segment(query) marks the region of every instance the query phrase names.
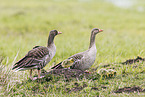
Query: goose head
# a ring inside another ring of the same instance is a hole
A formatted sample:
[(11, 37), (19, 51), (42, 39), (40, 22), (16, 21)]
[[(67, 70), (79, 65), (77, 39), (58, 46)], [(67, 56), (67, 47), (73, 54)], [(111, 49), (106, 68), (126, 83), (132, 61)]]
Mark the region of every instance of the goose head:
[(61, 32), (56, 31), (58, 30), (51, 30), (49, 34), (48, 43), (47, 47), (48, 46), (50, 46), (53, 42), (55, 36), (63, 33)]
[(95, 28), (93, 29), (92, 30), (92, 34), (96, 35), (97, 34), (103, 31), (102, 29)]
[(90, 48), (94, 45), (92, 44), (95, 44), (95, 38), (96, 34), (97, 34), (103, 31), (102, 29), (94, 28), (93, 30), (92, 28), (90, 40), (90, 44), (89, 48)]
[(58, 32), (57, 30), (51, 30), (49, 35), (51, 36), (55, 36), (61, 34), (62, 34), (62, 32)]

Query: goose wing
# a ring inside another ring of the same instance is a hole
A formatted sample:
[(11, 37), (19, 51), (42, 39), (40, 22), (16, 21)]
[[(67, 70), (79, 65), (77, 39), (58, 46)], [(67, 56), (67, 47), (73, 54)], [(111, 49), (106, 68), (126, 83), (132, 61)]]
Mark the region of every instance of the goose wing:
[[(72, 65), (70, 66), (71, 69), (73, 69), (73, 68), (77, 68), (77, 66), (79, 66), (79, 64), (81, 64), (81, 61), (84, 55), (84, 52), (81, 53), (77, 53), (77, 54), (73, 55), (67, 59), (57, 64), (58, 64), (52, 67), (51, 69), (61, 69), (65, 67), (63, 66), (64, 64), (63, 63), (64, 63), (64, 61), (71, 59), (71, 58), (75, 61), (72, 63)], [(68, 64), (65, 64), (65, 65), (68, 65)], [(70, 65), (70, 64), (69, 64)], [(66, 66), (67, 67), (67, 66)]]
[(49, 55), (50, 57), (49, 51), (47, 47), (37, 46), (35, 47), (31, 50), (21, 59), (16, 63), (15, 63), (13, 68), (11, 69), (15, 69), (18, 68), (16, 69), (28, 68), (33, 67), (37, 65), (41, 65), (41, 66), (37, 68), (42, 68), (44, 64), (45, 60), (44, 59), (46, 55)]

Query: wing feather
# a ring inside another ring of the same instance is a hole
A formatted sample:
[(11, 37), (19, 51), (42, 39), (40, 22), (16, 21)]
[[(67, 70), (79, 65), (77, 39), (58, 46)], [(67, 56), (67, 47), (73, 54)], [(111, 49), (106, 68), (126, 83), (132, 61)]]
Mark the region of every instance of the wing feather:
[[(81, 58), (82, 60), (84, 53), (85, 52), (79, 53), (78, 53), (74, 55), (73, 55), (67, 59), (73, 58), (74, 60), (74, 62), (72, 66), (70, 66), (72, 69), (77, 67), (75, 66), (79, 66)], [(51, 68), (52, 69), (58, 69), (65, 68), (60, 64), (64, 61), (61, 62)]]
[(43, 47), (41, 46), (37, 47), (39, 46), (35, 47), (31, 50), (21, 59), (16, 63), (15, 63), (13, 68), (12, 69), (20, 68), (18, 69), (23, 68), (28, 68), (36, 66), (41, 64), (40, 68), (42, 68), (44, 66), (44, 62), (42, 62), (46, 60), (43, 60), (44, 57), (49, 54), (49, 49), (48, 51), (47, 47)]

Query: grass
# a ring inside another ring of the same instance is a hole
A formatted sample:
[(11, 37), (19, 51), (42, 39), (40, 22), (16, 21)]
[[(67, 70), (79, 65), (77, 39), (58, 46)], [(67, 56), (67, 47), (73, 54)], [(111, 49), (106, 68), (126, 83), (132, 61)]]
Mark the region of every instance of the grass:
[[(145, 53), (144, 48), (145, 50), (145, 37), (144, 39), (145, 33), (144, 34), (145, 24), (144, 25), (145, 17), (145, 13), (137, 10), (139, 6), (145, 6), (144, 0), (137, 1), (133, 7), (129, 8), (120, 8), (108, 2), (100, 0), (92, 0), (89, 2), (81, 2), (84, 0), (69, 0), (71, 1), (63, 0), (62, 1), (56, 0), (12, 0), (11, 2), (8, 0), (1, 1), (0, 6), (0, 40), (0, 73), (0, 91), (1, 89), (0, 95), (4, 96), (71, 96), (94, 96), (98, 95), (103, 96), (141, 96), (145, 95), (144, 93), (128, 93), (114, 94), (112, 91), (116, 90), (121, 87), (128, 86), (139, 86), (145, 89), (145, 73), (141, 71), (145, 70), (145, 63), (139, 63), (131, 65), (113, 65), (109, 68), (115, 67), (117, 73), (116, 77), (108, 79), (98, 79), (94, 81), (86, 79), (80, 80), (73, 80), (69, 82), (65, 82), (63, 79), (57, 82), (49, 82), (41, 83), (29, 81), (28, 75), (28, 71), (20, 72), (15, 73), (11, 71), (12, 65), (26, 54), (30, 50), (36, 45), (46, 46), (48, 35), (50, 30), (56, 29), (62, 32), (63, 34), (56, 37), (55, 40), (57, 51), (55, 56), (52, 60), (45, 68), (45, 70), (49, 71), (51, 66), (59, 62), (76, 53), (81, 52), (88, 49), (89, 44), (90, 32), (93, 28), (97, 28), (104, 29), (104, 32), (100, 33), (96, 38), (96, 46), (98, 50), (96, 60), (94, 64), (91, 68), (99, 66), (98, 70), (101, 69), (103, 64), (114, 63), (118, 63), (130, 58), (135, 58), (136, 56), (140, 56), (144, 57)], [(64, 88), (70, 88), (74, 87), (75, 82), (81, 84), (85, 83), (89, 86), (82, 90), (77, 92), (67, 93)], [(94, 86), (99, 88), (99, 91), (91, 90), (89, 88)], [(102, 89), (101, 86), (107, 86), (107, 89)], [(136, 64), (138, 68), (133, 68)]]

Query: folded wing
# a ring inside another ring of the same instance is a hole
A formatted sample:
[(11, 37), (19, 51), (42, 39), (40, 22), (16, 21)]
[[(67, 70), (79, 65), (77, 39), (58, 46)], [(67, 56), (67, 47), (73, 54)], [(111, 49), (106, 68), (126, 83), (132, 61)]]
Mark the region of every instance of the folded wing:
[[(74, 69), (78, 67), (79, 65), (80, 63), (81, 65), (81, 61), (83, 57), (83, 51), (82, 53), (78, 53), (68, 58), (68, 59), (73, 58), (74, 62), (72, 65), (72, 66), (69, 67), (72, 69)], [(50, 69), (60, 69), (64, 68), (62, 64), (63, 64), (64, 61), (63, 61), (59, 63)], [(66, 63), (66, 65), (67, 65), (67, 64)]]
[(20, 70), (36, 67), (34, 68), (43, 68), (43, 67), (45, 64), (45, 60), (44, 60), (47, 54), (48, 55), (49, 55), (49, 51), (46, 47), (38, 46), (36, 47), (35, 47), (31, 50), (21, 59), (16, 63), (15, 63), (13, 68), (11, 69), (15, 69)]

